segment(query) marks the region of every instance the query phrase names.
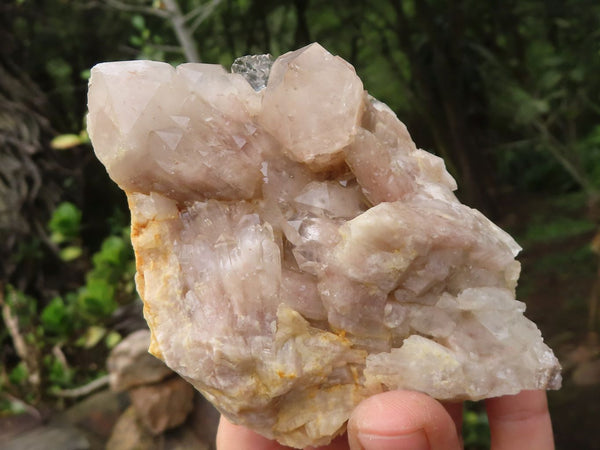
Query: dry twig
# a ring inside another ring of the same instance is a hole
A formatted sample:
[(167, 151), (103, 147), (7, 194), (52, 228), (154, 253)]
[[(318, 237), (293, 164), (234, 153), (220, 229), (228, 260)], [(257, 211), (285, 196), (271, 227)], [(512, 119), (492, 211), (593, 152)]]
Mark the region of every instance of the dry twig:
[[(32, 387), (38, 396), (41, 381), (37, 351), (33, 346), (28, 344), (20, 332), (19, 327), (18, 318), (14, 316), (10, 305), (4, 298), (4, 288), (0, 284), (0, 305), (2, 309), (2, 316), (7, 329), (13, 341), (14, 346), (18, 356), (22, 360), (26, 367), (28, 372), (28, 382)], [(14, 291), (10, 291), (9, 295), (13, 297), (16, 295)]]

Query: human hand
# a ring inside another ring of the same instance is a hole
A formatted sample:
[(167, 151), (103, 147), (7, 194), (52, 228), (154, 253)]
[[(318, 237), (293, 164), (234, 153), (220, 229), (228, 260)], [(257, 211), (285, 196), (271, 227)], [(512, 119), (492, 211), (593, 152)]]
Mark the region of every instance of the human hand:
[[(443, 404), (425, 394), (409, 391), (390, 391), (370, 397), (358, 405), (349, 419), (347, 435), (341, 436), (320, 450), (448, 450), (461, 449), (462, 403)], [(490, 425), (492, 450), (550, 450), (555, 448), (545, 391), (524, 391), (516, 395), (489, 399), (485, 401)], [(222, 416), (217, 435), (217, 450), (281, 450), (288, 448), (261, 436), (244, 427), (233, 425)]]

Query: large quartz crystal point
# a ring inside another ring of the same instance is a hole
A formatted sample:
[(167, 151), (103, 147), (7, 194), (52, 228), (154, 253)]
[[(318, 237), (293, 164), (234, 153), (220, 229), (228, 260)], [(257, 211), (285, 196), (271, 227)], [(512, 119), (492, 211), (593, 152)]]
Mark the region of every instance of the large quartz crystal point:
[(520, 249), (513, 239), (475, 210), (459, 203), (452, 192), (457, 187), (440, 158), (416, 147), (407, 130), (388, 107), (365, 93), (353, 67), (315, 43), (271, 61), (267, 56), (237, 60), (234, 74), (214, 65), (185, 64), (175, 68), (161, 62), (137, 61), (99, 64), (92, 69), (89, 91), (89, 130), (96, 154), (112, 177), (127, 194), (132, 216), (132, 236), (138, 268), (136, 280), (152, 335), (150, 351), (194, 385), (230, 419), (290, 446), (324, 445), (343, 430), (353, 408), (365, 397), (389, 389), (414, 389), (444, 400), (474, 400), (519, 392), (524, 389), (558, 389), (561, 382), (559, 363), (514, 295), (520, 268), (514, 258)]

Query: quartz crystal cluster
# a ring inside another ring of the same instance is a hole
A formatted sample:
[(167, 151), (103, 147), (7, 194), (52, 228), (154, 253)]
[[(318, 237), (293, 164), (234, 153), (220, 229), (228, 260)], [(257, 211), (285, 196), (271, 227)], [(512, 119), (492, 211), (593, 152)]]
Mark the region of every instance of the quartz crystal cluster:
[(89, 130), (95, 151), (114, 181), (127, 193), (132, 216), (132, 238), (137, 258), (137, 285), (152, 334), (150, 351), (195, 386), (233, 422), (249, 426), (265, 436), (294, 447), (325, 444), (342, 431), (352, 410), (363, 398), (388, 389), (420, 390), (442, 400), (476, 399), (515, 393), (523, 389), (557, 389), (561, 385), (560, 365), (534, 324), (523, 315), (526, 306), (514, 298), (520, 267), (514, 258), (520, 249), (513, 239), (478, 212), (460, 203), (452, 193), (457, 187), (440, 158), (416, 147), (404, 125), (387, 106), (367, 94), (353, 67), (315, 43), (274, 60), (265, 55), (238, 60), (233, 74), (214, 64), (183, 64), (176, 68), (164, 63), (145, 61), (105, 63), (93, 67), (89, 90)]

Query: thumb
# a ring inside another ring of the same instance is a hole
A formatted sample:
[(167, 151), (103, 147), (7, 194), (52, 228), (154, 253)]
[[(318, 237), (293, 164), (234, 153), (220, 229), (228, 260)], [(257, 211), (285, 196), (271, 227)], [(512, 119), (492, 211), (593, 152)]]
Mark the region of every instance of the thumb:
[(367, 398), (355, 409), (348, 423), (348, 438), (351, 450), (452, 450), (461, 448), (455, 424), (442, 404), (425, 394), (409, 391), (390, 391)]

